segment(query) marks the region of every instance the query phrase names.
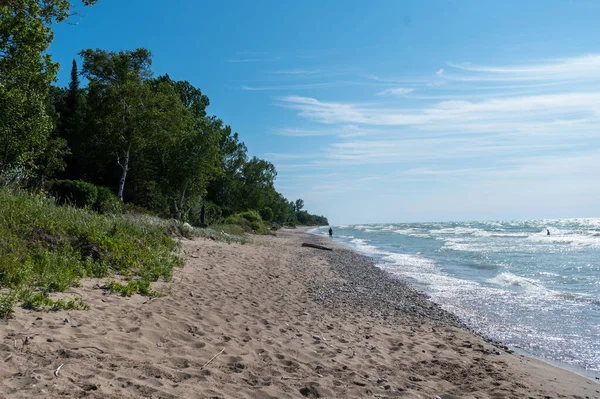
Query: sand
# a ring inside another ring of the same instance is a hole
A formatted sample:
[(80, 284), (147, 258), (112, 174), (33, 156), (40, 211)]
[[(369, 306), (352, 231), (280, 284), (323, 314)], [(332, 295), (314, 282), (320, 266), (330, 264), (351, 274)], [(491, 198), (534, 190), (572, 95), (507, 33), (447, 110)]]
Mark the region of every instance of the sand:
[[(81, 296), (91, 310), (47, 313), (17, 310), (14, 318), (0, 323), (0, 398), (49, 398), (72, 397), (109, 398), (365, 398), (544, 398), (600, 398), (600, 384), (570, 372), (527, 357), (505, 351), (462, 328), (456, 320), (400, 283), (370, 282), (359, 272), (351, 277), (344, 276), (356, 255), (341, 247), (298, 231), (280, 230), (275, 237), (251, 236), (249, 245), (229, 244), (200, 239), (182, 242), (182, 252), (188, 260), (186, 266), (175, 271), (173, 281), (154, 285), (168, 295), (151, 299), (137, 295), (125, 298), (101, 290), (101, 280), (86, 280), (67, 294)], [(392, 284), (393, 295), (368, 296), (369, 284)], [(332, 252), (300, 247), (307, 239), (336, 247)]]

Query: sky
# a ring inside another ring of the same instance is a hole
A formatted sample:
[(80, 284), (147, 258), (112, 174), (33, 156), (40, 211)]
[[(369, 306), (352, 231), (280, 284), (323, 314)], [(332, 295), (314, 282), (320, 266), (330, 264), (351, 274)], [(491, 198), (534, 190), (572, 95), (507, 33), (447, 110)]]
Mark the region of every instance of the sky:
[(289, 199), (303, 198), (307, 211), (327, 216), (331, 224), (587, 217), (600, 217), (600, 2), (589, 0), (488, 1), (306, 0), (205, 1), (187, 0), (99, 0), (93, 8), (78, 6), (69, 24), (58, 24), (50, 52), (61, 65), (59, 85), (68, 85), (71, 61), (82, 49), (97, 48), (118, 51), (144, 47), (152, 51), (154, 75), (169, 74), (173, 79), (189, 81), (210, 98), (209, 112), (225, 120), (247, 145), (250, 154), (269, 160), (277, 169), (276, 189)]

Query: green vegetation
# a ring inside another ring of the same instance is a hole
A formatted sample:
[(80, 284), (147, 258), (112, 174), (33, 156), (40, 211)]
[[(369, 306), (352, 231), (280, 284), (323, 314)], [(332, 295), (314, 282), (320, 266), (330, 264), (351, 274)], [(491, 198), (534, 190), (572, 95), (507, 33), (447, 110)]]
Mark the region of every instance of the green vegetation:
[(77, 302), (55, 303), (45, 299), (49, 293), (65, 291), (84, 277), (105, 277), (117, 273), (136, 282), (133, 288), (143, 294), (150, 294), (150, 282), (171, 279), (173, 267), (182, 266), (183, 262), (174, 252), (177, 243), (169, 236), (168, 221), (154, 221), (149, 217), (126, 215), (101, 215), (88, 210), (56, 205), (53, 200), (24, 193), (13, 193), (6, 189), (0, 189), (0, 288), (0, 316), (10, 314), (13, 305), (17, 303), (35, 309), (45, 306), (53, 309), (69, 307), (73, 308)]
[[(48, 52), (53, 39), (52, 25), (66, 21), (71, 13), (71, 2), (67, 0), (16, 0), (0, 4), (0, 315), (8, 315), (16, 303), (33, 309), (48, 310), (85, 308), (78, 300), (50, 300), (48, 293), (65, 291), (83, 277), (102, 277), (119, 274), (130, 281), (124, 285), (114, 282), (108, 285), (109, 290), (127, 295), (137, 292), (151, 296), (150, 282), (170, 279), (172, 268), (183, 263), (173, 252), (176, 245), (170, 235), (187, 236), (195, 235), (231, 242), (245, 243), (242, 233), (270, 234), (272, 226), (304, 224), (327, 224), (327, 218), (305, 212), (303, 200), (290, 201), (274, 188), (277, 173), (273, 164), (265, 160), (248, 156), (246, 146), (235, 132), (218, 117), (208, 114), (209, 98), (187, 81), (174, 81), (167, 75), (155, 77), (152, 72), (152, 54), (144, 48), (117, 52), (86, 48), (78, 54), (83, 62), (80, 70), (74, 59), (71, 68), (71, 81), (67, 88), (53, 86), (59, 66)], [(85, 6), (93, 5), (96, 0), (82, 0)], [(86, 87), (81, 87), (79, 76), (85, 76)]]
[(150, 281), (146, 280), (137, 280), (135, 281), (131, 281), (124, 285), (114, 281), (109, 282), (106, 287), (110, 292), (115, 293), (119, 293), (123, 296), (130, 296), (135, 293), (140, 293), (141, 295), (152, 296), (158, 296), (159, 293), (150, 289)]

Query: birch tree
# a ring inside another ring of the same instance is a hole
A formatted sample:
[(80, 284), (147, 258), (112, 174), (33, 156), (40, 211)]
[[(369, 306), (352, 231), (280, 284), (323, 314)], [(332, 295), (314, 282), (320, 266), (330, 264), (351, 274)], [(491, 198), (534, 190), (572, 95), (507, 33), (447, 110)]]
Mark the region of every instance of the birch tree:
[(139, 48), (133, 51), (109, 52), (105, 50), (84, 50), (79, 54), (83, 59), (83, 65), (82, 74), (88, 79), (89, 99), (91, 107), (98, 111), (95, 122), (97, 132), (102, 136), (100, 141), (113, 156), (115, 164), (120, 168), (120, 175), (117, 193), (119, 200), (123, 201), (125, 185), (132, 161), (144, 140), (145, 132), (142, 125), (147, 124), (149, 92), (146, 82), (151, 76), (151, 54), (148, 50)]

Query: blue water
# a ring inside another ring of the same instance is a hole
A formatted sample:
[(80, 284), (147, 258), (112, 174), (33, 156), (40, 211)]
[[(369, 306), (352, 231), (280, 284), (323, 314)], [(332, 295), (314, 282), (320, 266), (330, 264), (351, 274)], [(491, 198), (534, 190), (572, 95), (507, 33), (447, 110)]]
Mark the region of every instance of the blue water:
[[(600, 219), (563, 219), (559, 220), (498, 221), (488, 222), (383, 224), (347, 226), (333, 226), (334, 239), (350, 246), (374, 258), (379, 267), (409, 280), (431, 296), (433, 301), (462, 318), (465, 323), (484, 335), (537, 357), (560, 363), (589, 376), (600, 376)], [(309, 231), (315, 234), (326, 235), (327, 227)]]

